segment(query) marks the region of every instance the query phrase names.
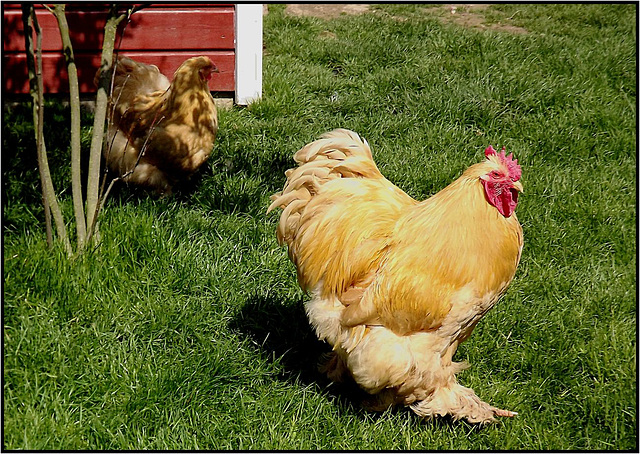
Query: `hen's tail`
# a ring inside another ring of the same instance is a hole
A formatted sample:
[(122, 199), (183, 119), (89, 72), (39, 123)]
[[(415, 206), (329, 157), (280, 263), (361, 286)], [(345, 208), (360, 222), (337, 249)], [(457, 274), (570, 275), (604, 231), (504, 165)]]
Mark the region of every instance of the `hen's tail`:
[[(135, 104), (137, 110), (148, 110), (151, 106), (145, 104), (145, 100), (154, 101), (158, 96), (145, 97), (145, 96), (165, 92), (170, 86), (169, 80), (159, 71), (158, 67), (139, 62), (127, 57), (118, 57), (114, 70), (112, 91), (110, 95), (110, 103), (109, 116), (111, 124), (125, 131), (129, 129), (130, 123), (137, 115), (129, 111)], [(96, 86), (101, 73), (99, 69), (94, 80)]]
[[(146, 94), (156, 91), (165, 90), (169, 87), (170, 83), (167, 77), (163, 75), (155, 65), (151, 65), (136, 61), (128, 57), (120, 56), (116, 62), (114, 70), (114, 88), (121, 88), (127, 86), (131, 87), (130, 90), (137, 93)], [(101, 70), (99, 69), (94, 79), (94, 83), (97, 87), (99, 78), (101, 74)]]
[(280, 244), (288, 243), (298, 229), (304, 209), (325, 183), (336, 178), (372, 178), (377, 179), (384, 178), (373, 161), (372, 156), (368, 143), (354, 132), (344, 129), (336, 129), (322, 135), (320, 139), (308, 144), (294, 154), (294, 160), (298, 163), (298, 167), (290, 169), (285, 172), (287, 179), (283, 191), (271, 196), (272, 202), (268, 209), (267, 213), (277, 207), (283, 208), (277, 231), (277, 237)]

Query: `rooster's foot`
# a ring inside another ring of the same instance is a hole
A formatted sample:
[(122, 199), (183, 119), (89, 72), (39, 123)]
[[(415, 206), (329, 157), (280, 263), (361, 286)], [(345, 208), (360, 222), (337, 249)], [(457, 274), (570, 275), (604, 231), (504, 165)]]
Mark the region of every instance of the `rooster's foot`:
[(516, 412), (500, 409), (492, 406), (481, 400), (471, 389), (455, 384), (453, 387), (441, 388), (435, 391), (426, 399), (411, 405), (411, 409), (420, 416), (427, 418), (438, 416), (451, 415), (454, 420), (465, 419), (471, 423), (487, 424), (488, 423), (497, 422), (496, 417), (513, 417), (517, 415)]
[(494, 414), (497, 416), (504, 417), (513, 417), (518, 415), (518, 413), (512, 411), (500, 409), (493, 407)]

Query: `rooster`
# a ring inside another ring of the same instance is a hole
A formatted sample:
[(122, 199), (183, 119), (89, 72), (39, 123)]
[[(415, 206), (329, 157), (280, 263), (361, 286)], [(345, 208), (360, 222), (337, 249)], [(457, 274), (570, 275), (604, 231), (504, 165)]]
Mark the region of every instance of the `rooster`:
[(177, 69), (171, 83), (155, 66), (137, 62), (130, 58), (119, 57), (114, 72), (113, 90), (110, 100), (110, 121), (103, 154), (109, 168), (120, 176), (124, 181), (152, 188), (162, 194), (170, 193), (174, 184), (191, 176), (208, 158), (212, 150), (218, 127), (217, 112), (208, 84), (213, 72), (219, 71), (207, 56), (189, 58)]
[(319, 338), (334, 347), (321, 368), (333, 382), (351, 378), (372, 397), (366, 402), (372, 410), (382, 410), (396, 404), (408, 405), (417, 414), (426, 418), (445, 415), (475, 423), (494, 422), (497, 416), (515, 416), (515, 412), (500, 409), (483, 402), (473, 390), (458, 384), (456, 374), (468, 365), (451, 359), (459, 344), (468, 338), (481, 317), (495, 304), (513, 279), (522, 251), (523, 233), (514, 211), (523, 188), (520, 181), (521, 169), (514, 157), (487, 147), (484, 161), (471, 166), (457, 180), (425, 201), (416, 201), (384, 177), (375, 164), (368, 144), (352, 131), (336, 129), (302, 148), (293, 156), (299, 167), (287, 170), (284, 190), (274, 195), (267, 212), (279, 207), (283, 209), (277, 228), (278, 243), (287, 245), (289, 257), (296, 266), (298, 283), (312, 297), (305, 305), (306, 313)]

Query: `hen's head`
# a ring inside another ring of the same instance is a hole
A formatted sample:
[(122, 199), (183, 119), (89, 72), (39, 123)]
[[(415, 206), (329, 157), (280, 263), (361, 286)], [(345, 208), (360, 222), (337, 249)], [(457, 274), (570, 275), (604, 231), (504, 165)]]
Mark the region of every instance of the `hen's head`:
[(514, 159), (512, 154), (506, 155), (504, 146), (499, 154), (491, 146), (485, 149), (485, 155), (487, 159), (483, 164), (484, 173), (479, 177), (484, 189), (487, 200), (493, 206), (505, 217), (510, 217), (513, 213), (516, 207), (519, 193), (523, 191), (523, 187), (520, 181), (522, 171), (516, 159)]
[(202, 79), (207, 81), (211, 79), (213, 73), (219, 71), (213, 62), (206, 56), (196, 57), (196, 62), (195, 67), (197, 67), (199, 75)]
[(204, 84), (207, 84), (214, 72), (220, 72), (210, 58), (205, 56), (200, 56), (198, 57), (194, 57), (187, 60), (179, 67), (174, 76), (174, 80), (179, 79), (191, 79), (195, 77)]

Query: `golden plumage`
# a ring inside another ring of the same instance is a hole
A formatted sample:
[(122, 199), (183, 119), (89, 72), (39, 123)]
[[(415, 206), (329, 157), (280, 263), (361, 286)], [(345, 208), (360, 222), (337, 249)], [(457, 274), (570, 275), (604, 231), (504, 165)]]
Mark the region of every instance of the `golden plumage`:
[(486, 160), (467, 169), (460, 178), (427, 200), (417, 202), (386, 179), (374, 164), (368, 144), (353, 132), (338, 129), (305, 146), (293, 156), (299, 167), (287, 171), (287, 182), (282, 192), (274, 195), (269, 211), (276, 207), (283, 208), (277, 232), (279, 242), (288, 246), (289, 256), (296, 266), (300, 285), (313, 296), (306, 305), (307, 313), (319, 337), (333, 345), (335, 355), (324, 368), (332, 380), (351, 375), (361, 387), (378, 398), (376, 407), (382, 408), (397, 403), (409, 404), (420, 415), (448, 414), (475, 422), (493, 421), (495, 415), (509, 416), (513, 414), (484, 403), (469, 389), (457, 384), (454, 374), (464, 367), (451, 361), (457, 345), (468, 337), (481, 316), (494, 305), (513, 278), (522, 250), (522, 230), (514, 213), (507, 218), (488, 202), (482, 181), (495, 174), (510, 191), (523, 191), (518, 175), (514, 176), (503, 157), (488, 154)]

